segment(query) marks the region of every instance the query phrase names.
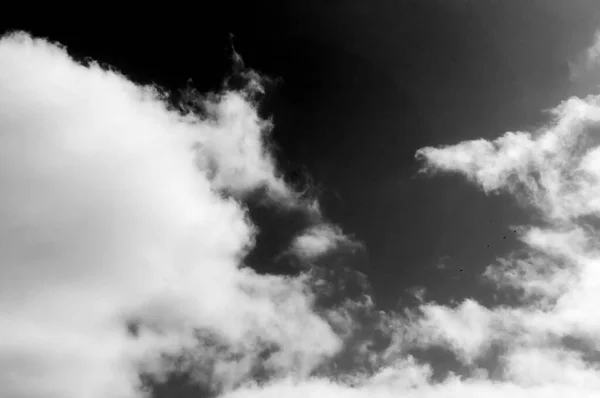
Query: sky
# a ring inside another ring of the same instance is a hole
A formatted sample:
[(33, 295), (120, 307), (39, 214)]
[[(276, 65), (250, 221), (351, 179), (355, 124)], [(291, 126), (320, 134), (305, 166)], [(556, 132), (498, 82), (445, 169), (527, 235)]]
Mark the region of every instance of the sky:
[(289, 1), (204, 7), (201, 17), (191, 13), (166, 25), (146, 24), (14, 25), (3, 30), (0, 45), (0, 396), (9, 398), (370, 397), (593, 397), (600, 388), (600, 326), (595, 316), (600, 297), (599, 249), (600, 132), (600, 6), (593, 0), (553, 1)]

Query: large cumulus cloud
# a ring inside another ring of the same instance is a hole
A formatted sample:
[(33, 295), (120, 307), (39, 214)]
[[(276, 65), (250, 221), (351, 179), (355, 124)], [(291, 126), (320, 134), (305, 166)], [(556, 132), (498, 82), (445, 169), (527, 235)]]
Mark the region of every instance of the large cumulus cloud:
[[(168, 94), (155, 87), (136, 85), (123, 76), (93, 63), (85, 66), (73, 60), (62, 47), (20, 32), (2, 38), (0, 44), (0, 397), (121, 398), (138, 396), (140, 370), (159, 377), (169, 370), (161, 359), (184, 352), (192, 369), (211, 352), (198, 333), (209, 335), (230, 353), (213, 364), (217, 383), (232, 385), (255, 367), (255, 362), (266, 346), (273, 352), (261, 366), (274, 374), (283, 370), (302, 374), (339, 349), (340, 342), (327, 323), (312, 311), (312, 297), (303, 277), (291, 278), (258, 275), (243, 266), (243, 256), (254, 244), (255, 228), (239, 198), (261, 187), (278, 204), (298, 203), (298, 196), (279, 175), (266, 143), (269, 124), (259, 118), (249, 91), (230, 90), (205, 98), (201, 115), (169, 105)], [(259, 82), (251, 79), (247, 90), (255, 90)]]

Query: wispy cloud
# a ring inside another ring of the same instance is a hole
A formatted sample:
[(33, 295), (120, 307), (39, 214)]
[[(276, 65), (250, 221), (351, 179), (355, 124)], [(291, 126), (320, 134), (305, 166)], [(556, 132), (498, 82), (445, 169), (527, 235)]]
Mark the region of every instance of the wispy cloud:
[(308, 228), (294, 239), (288, 251), (289, 252), (303, 259), (312, 260), (316, 259), (336, 249), (344, 248), (349, 249), (357, 249), (362, 247), (360, 243), (345, 235), (339, 227), (325, 223), (319, 223)]
[(597, 93), (600, 85), (600, 30), (598, 30), (593, 37), (589, 47), (580, 53), (576, 60), (570, 62), (569, 67), (571, 81), (575, 84), (580, 92), (589, 93)]
[[(319, 397), (507, 397), (593, 397), (600, 387), (599, 335), (600, 328), (595, 309), (600, 301), (600, 252), (597, 243), (597, 218), (600, 213), (600, 144), (597, 135), (600, 130), (600, 95), (568, 98), (550, 112), (551, 120), (544, 126), (534, 131), (509, 132), (494, 140), (478, 139), (444, 147), (427, 147), (417, 151), (417, 157), (423, 164), (423, 171), (432, 174), (455, 173), (463, 176), (487, 194), (509, 193), (523, 206), (541, 216), (542, 223), (518, 226), (517, 230), (522, 248), (488, 267), (483, 275), (498, 290), (507, 289), (518, 293), (518, 300), (488, 306), (472, 298), (457, 305), (422, 302), (414, 309), (403, 314), (383, 314), (392, 341), (387, 350), (392, 355), (372, 373), (346, 383), (319, 378), (308, 379), (301, 382), (283, 381), (236, 391), (228, 397), (312, 396)], [(441, 380), (433, 379), (432, 369), (437, 364), (417, 360), (409, 354), (415, 348), (426, 350), (436, 347), (449, 351), (463, 366), (460, 375), (451, 373)], [(593, 48), (586, 53), (590, 61), (598, 57)]]

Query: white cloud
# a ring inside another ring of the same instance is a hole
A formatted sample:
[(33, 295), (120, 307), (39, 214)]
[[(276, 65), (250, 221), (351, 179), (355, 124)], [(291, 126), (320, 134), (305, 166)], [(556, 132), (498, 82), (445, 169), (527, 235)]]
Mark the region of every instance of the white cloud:
[(298, 200), (298, 195), (289, 188), (276, 169), (272, 155), (265, 146), (265, 136), (272, 127), (270, 122), (260, 119), (253, 105), (246, 96), (231, 92), (203, 104), (213, 119), (203, 121), (205, 133), (199, 141), (199, 152), (198, 160), (203, 169), (213, 168), (212, 183), (215, 188), (228, 191), (238, 196), (242, 196), (261, 187), (265, 187), (268, 194), (275, 200), (292, 203)]
[(299, 257), (304, 259), (313, 260), (333, 250), (341, 247), (354, 248), (361, 247), (359, 243), (344, 235), (340, 228), (330, 224), (322, 223), (311, 226), (293, 240), (288, 251)]
[[(486, 270), (485, 276), (499, 287), (520, 291), (523, 303), (486, 307), (472, 298), (457, 306), (421, 302), (417, 311), (404, 316), (382, 315), (393, 342), (373, 374), (359, 372), (336, 378), (310, 377), (311, 371), (341, 348), (341, 339), (313, 309), (314, 298), (305, 279), (259, 275), (240, 265), (256, 233), (240, 200), (260, 187), (278, 204), (301, 203), (279, 174), (265, 143), (268, 126), (259, 118), (249, 93), (229, 91), (205, 102), (210, 118), (169, 110), (157, 89), (135, 85), (112, 71), (78, 65), (60, 47), (20, 34), (0, 40), (0, 308), (0, 396), (12, 398), (137, 398), (138, 370), (164, 375), (170, 367), (160, 360), (162, 354), (183, 354), (184, 363), (201, 381), (207, 366), (230, 398), (301, 397), (516, 397), (594, 397), (600, 386), (600, 368), (590, 355), (600, 348), (600, 323), (596, 314), (600, 298), (600, 258), (592, 221), (600, 215), (600, 97), (570, 98), (553, 111), (554, 121), (537, 131), (507, 133), (494, 141), (475, 140), (441, 148), (422, 148), (418, 153), (428, 171), (460, 173), (487, 193), (506, 191), (546, 218), (543, 226), (520, 226), (523, 254), (513, 253)], [(319, 213), (313, 226), (292, 243), (297, 255), (312, 258), (344, 241), (340, 230), (324, 223)], [(471, 369), (471, 374), (432, 380), (434, 365), (407, 355), (412, 347), (426, 348), (438, 345), (452, 352)], [(345, 335), (354, 331), (349, 312), (332, 311)], [(247, 380), (257, 366), (276, 376), (263, 384)], [(355, 307), (373, 314), (373, 303), (368, 299)], [(137, 336), (126, 333), (127, 321), (137, 321)], [(565, 338), (579, 342), (577, 347), (565, 343)]]
[(592, 390), (600, 388), (600, 379), (598, 376), (598, 368), (591, 366), (581, 359), (581, 356), (576, 353), (557, 348), (527, 348), (521, 347), (507, 356), (507, 363), (508, 377), (524, 385), (533, 385), (556, 384), (571, 386), (575, 386)]
[(465, 300), (461, 305), (453, 309), (433, 304), (425, 304), (420, 307), (423, 315), (413, 327), (417, 329), (413, 333), (418, 334), (418, 344), (438, 344), (451, 347), (465, 363), (472, 363), (494, 340), (495, 329), (492, 315), (489, 310), (483, 307), (473, 300)]
[[(586, 385), (568, 385), (558, 382), (532, 386), (524, 386), (509, 382), (505, 383), (495, 383), (481, 379), (462, 380), (455, 378), (451, 378), (443, 383), (437, 384), (426, 383), (422, 385), (402, 386), (397, 386), (392, 383), (368, 385), (357, 388), (321, 379), (311, 379), (306, 381), (298, 382), (287, 380), (262, 386), (251, 386), (223, 396), (227, 398), (272, 398), (285, 396), (290, 398), (303, 397), (324, 398), (328, 397), (343, 398), (472, 398), (482, 397), (503, 398), (509, 397), (520, 398), (553, 398), (574, 397), (589, 398), (597, 396), (597, 388)], [(421, 370), (413, 370), (417, 373)]]
[(564, 220), (597, 211), (600, 207), (600, 203), (595, 197), (597, 171), (594, 163), (597, 152), (588, 149), (594, 138), (600, 117), (599, 96), (590, 96), (582, 99), (574, 97), (565, 101), (552, 111), (554, 119), (549, 125), (533, 133), (525, 132), (509, 132), (494, 141), (478, 140), (466, 141), (456, 145), (442, 148), (427, 147), (419, 150), (416, 155), (426, 161), (426, 170), (458, 172), (480, 186), (486, 192), (495, 192), (504, 189), (516, 195), (523, 195), (528, 204), (542, 211), (544, 215), (554, 220)]
[(472, 302), (469, 307), (451, 308), (435, 304), (422, 306), (423, 317), (418, 325), (428, 343), (441, 345), (464, 357), (484, 356), (491, 342), (501, 341), (504, 348), (496, 365), (504, 370), (502, 380), (526, 388), (532, 387), (559, 386), (569, 392), (564, 396), (573, 396), (597, 389), (600, 382), (600, 370), (594, 360), (586, 359), (577, 351), (564, 345), (562, 338), (574, 338), (585, 342), (586, 350), (594, 353), (600, 346), (600, 326), (594, 313), (600, 301), (600, 258), (596, 240), (597, 232), (589, 222), (600, 215), (600, 203), (597, 199), (600, 187), (600, 167), (597, 135), (600, 130), (600, 96), (589, 96), (584, 98), (570, 98), (552, 111), (553, 120), (538, 131), (509, 133), (493, 141), (481, 140), (469, 141), (441, 148), (423, 148), (417, 154), (425, 163), (426, 170), (460, 173), (479, 186), (485, 193), (507, 191), (522, 199), (524, 204), (545, 218), (545, 226), (522, 226), (520, 238), (525, 248), (525, 254), (516, 253), (500, 260), (498, 265), (488, 267), (484, 275), (501, 287), (516, 289), (522, 293), (523, 305), (486, 308)]
[[(517, 290), (522, 301), (487, 307), (471, 298), (456, 306), (422, 302), (417, 309), (402, 316), (388, 315), (393, 344), (387, 348), (395, 362), (384, 363), (374, 376), (360, 375), (348, 384), (321, 379), (277, 381), (263, 386), (240, 389), (227, 397), (311, 396), (316, 397), (480, 397), (591, 397), (596, 395), (600, 384), (600, 364), (597, 358), (600, 350), (600, 323), (596, 314), (600, 299), (600, 253), (597, 241), (598, 233), (594, 226), (600, 213), (600, 139), (600, 96), (571, 97), (551, 111), (551, 122), (534, 132), (509, 132), (494, 141), (480, 139), (449, 146), (422, 148), (417, 154), (427, 172), (461, 174), (487, 194), (505, 192), (511, 194), (523, 205), (543, 218), (543, 225), (518, 226), (522, 249), (505, 257), (487, 268), (484, 275), (496, 287)], [(464, 376), (451, 375), (440, 381), (433, 380), (427, 362), (411, 361), (407, 354), (412, 347), (426, 349), (434, 346), (443, 347), (468, 367)], [(588, 51), (589, 58), (597, 58), (597, 53)]]
[[(199, 343), (194, 334), (197, 329), (211, 331), (233, 352), (240, 352), (252, 360), (263, 344), (278, 347), (268, 365), (275, 371), (294, 368), (299, 375), (339, 348), (340, 342), (327, 323), (312, 312), (312, 299), (303, 280), (258, 275), (240, 266), (244, 254), (253, 243), (255, 231), (243, 206), (233, 198), (225, 199), (218, 191), (228, 191), (238, 196), (262, 186), (284, 198), (295, 196), (278, 175), (265, 145), (264, 126), (246, 93), (230, 91), (207, 102), (211, 118), (203, 119), (169, 110), (157, 88), (137, 86), (116, 73), (92, 64), (88, 67), (75, 63), (61, 47), (18, 33), (0, 40), (0, 379), (0, 396), (10, 398), (118, 398), (137, 397), (137, 367), (163, 372), (159, 355), (186, 351), (192, 359)], [(238, 379), (250, 365), (224, 361), (219, 371), (225, 379)], [(136, 320), (140, 328), (138, 338), (126, 333), (127, 320)]]

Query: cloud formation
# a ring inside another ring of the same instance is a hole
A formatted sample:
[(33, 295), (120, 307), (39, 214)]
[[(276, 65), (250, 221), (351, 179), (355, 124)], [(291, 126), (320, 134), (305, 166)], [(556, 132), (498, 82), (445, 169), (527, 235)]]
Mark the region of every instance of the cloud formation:
[[(517, 250), (487, 267), (482, 277), (495, 288), (511, 290), (518, 299), (486, 306), (472, 297), (457, 305), (448, 305), (424, 302), (402, 315), (385, 314), (386, 326), (392, 339), (384, 353), (390, 356), (371, 374), (360, 375), (349, 382), (334, 381), (326, 378), (311, 378), (300, 382), (285, 380), (238, 390), (226, 396), (235, 398), (284, 396), (343, 397), (508, 397), (593, 397), (600, 387), (600, 326), (595, 310), (600, 300), (600, 255), (597, 226), (600, 213), (600, 95), (568, 98), (550, 112), (551, 120), (533, 132), (509, 132), (494, 140), (478, 139), (444, 147), (424, 147), (415, 154), (423, 164), (423, 172), (431, 174), (455, 173), (463, 176), (487, 194), (508, 193), (535, 215), (531, 225), (515, 226), (521, 245)], [(434, 379), (432, 369), (435, 365), (415, 359), (410, 353), (413, 349), (426, 350), (435, 348), (451, 353), (462, 366), (460, 374), (451, 372), (440, 380)], [(588, 59), (598, 55), (589, 49)]]
[(94, 63), (85, 66), (73, 60), (61, 46), (19, 32), (0, 39), (0, 310), (0, 396), (10, 398), (127, 398), (140, 396), (138, 374), (140, 369), (159, 378), (169, 370), (163, 359), (185, 353), (189, 367), (201, 370), (202, 361), (216, 344), (226, 347), (227, 356), (214, 355), (211, 371), (216, 384), (232, 385), (253, 371), (259, 356), (263, 371), (303, 374), (339, 349), (341, 343), (328, 324), (311, 310), (313, 298), (302, 277), (260, 276), (243, 266), (243, 257), (253, 245), (256, 230), (239, 198), (261, 187), (280, 202), (293, 199), (296, 195), (278, 173), (267, 146), (268, 123), (259, 118), (250, 91), (228, 90), (204, 99), (202, 115), (175, 110), (166, 93), (155, 87), (136, 85), (115, 71), (106, 70)]
[(600, 364), (594, 355), (599, 351), (599, 325), (594, 314), (594, 308), (600, 300), (597, 287), (600, 282), (596, 219), (600, 214), (598, 198), (600, 183), (600, 165), (598, 133), (600, 129), (600, 95), (582, 98), (569, 98), (551, 111), (552, 121), (535, 132), (509, 132), (494, 141), (481, 140), (469, 141), (442, 148), (423, 148), (416, 155), (424, 161), (426, 171), (454, 172), (463, 175), (487, 193), (508, 192), (519, 198), (521, 202), (542, 217), (541, 225), (526, 225), (519, 228), (523, 249), (487, 268), (484, 276), (499, 287), (514, 290), (519, 296), (521, 301), (487, 308), (469, 299), (454, 309), (430, 304), (424, 307), (424, 316), (417, 327), (432, 344), (441, 344), (455, 352), (464, 363), (474, 364), (476, 359), (484, 359), (494, 343), (502, 348), (493, 366), (500, 371), (500, 379), (527, 388), (540, 388), (551, 385), (573, 390), (567, 396), (584, 396), (600, 386)]
[[(278, 206), (305, 206), (315, 223), (293, 241), (290, 251), (303, 258), (313, 259), (348, 240), (337, 227), (325, 223), (315, 202), (303, 201), (279, 173), (267, 146), (270, 123), (258, 117), (253, 92), (260, 89), (260, 80), (250, 73), (248, 86), (240, 90), (226, 89), (180, 109), (170, 103), (169, 95), (158, 88), (134, 84), (116, 72), (75, 62), (61, 46), (20, 33), (0, 39), (0, 396), (11, 398), (142, 398), (140, 371), (160, 381), (173, 369), (182, 369), (228, 398), (307, 397), (374, 398), (400, 397), (593, 397), (600, 387), (600, 322), (595, 312), (600, 299), (600, 276), (596, 226), (600, 210), (600, 96), (572, 97), (554, 108), (551, 122), (534, 132), (510, 132), (493, 141), (477, 140), (419, 150), (417, 154), (427, 173), (459, 173), (488, 194), (506, 191), (542, 218), (542, 223), (517, 227), (522, 248), (489, 266), (482, 276), (496, 288), (514, 291), (520, 300), (486, 307), (473, 298), (453, 306), (423, 301), (405, 314), (377, 313), (368, 295), (323, 312), (315, 309), (316, 292), (308, 274), (295, 277), (260, 275), (243, 265), (243, 258), (253, 246), (256, 232), (242, 200), (260, 190)], [(427, 350), (436, 347), (451, 352), (467, 371), (434, 379), (434, 365), (410, 355), (413, 349)], [(343, 341), (360, 344), (351, 351), (372, 366), (337, 376), (332, 367), (326, 372), (314, 372), (342, 350)], [(374, 323), (372, 329), (388, 335), (390, 344), (377, 352), (370, 337), (354, 337), (357, 313)]]

